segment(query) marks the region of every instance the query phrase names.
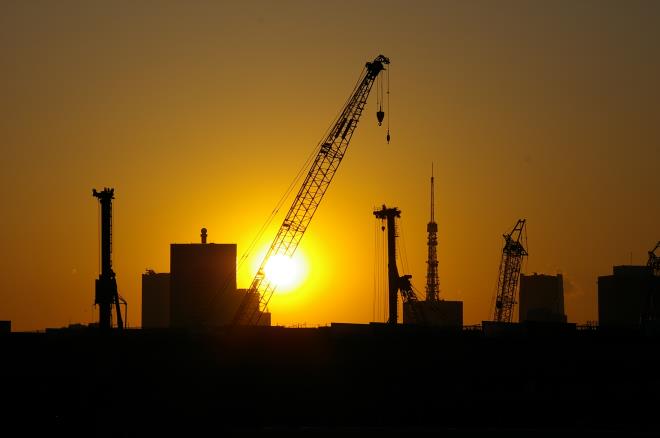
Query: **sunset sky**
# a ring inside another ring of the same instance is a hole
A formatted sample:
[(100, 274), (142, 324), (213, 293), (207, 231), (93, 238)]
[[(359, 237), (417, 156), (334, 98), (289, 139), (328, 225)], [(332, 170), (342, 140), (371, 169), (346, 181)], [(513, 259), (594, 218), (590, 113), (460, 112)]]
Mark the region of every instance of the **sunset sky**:
[[(209, 242), (236, 243), (241, 256), (348, 96), (365, 63), (382, 53), (390, 58), (391, 144), (377, 123), (374, 92), (340, 169), (300, 246), (308, 275), (295, 291), (272, 298), (274, 324), (365, 322), (373, 320), (376, 206), (399, 206), (408, 270), (417, 289), (424, 291), (430, 167), (435, 166), (441, 298), (463, 301), (466, 325), (493, 318), (490, 312), (503, 238), (519, 218), (527, 218), (529, 253), (523, 272), (564, 273), (567, 320), (580, 323), (597, 319), (596, 280), (617, 264), (643, 264), (660, 235), (660, 2), (582, 1), (431, 1), (246, 2), (86, 1), (52, 2), (3, 1), (0, 7), (0, 198), (0, 319), (12, 320), (13, 330), (34, 330), (96, 320), (93, 283), (98, 274), (98, 205), (91, 188), (115, 187), (113, 260), (120, 292), (129, 302), (129, 325), (140, 326), (140, 274), (146, 269), (169, 272), (169, 243), (198, 242), (200, 227), (209, 228)], [(239, 287), (247, 287), (259, 261), (255, 257), (269, 244), (279, 223), (274, 223), (238, 276)]]

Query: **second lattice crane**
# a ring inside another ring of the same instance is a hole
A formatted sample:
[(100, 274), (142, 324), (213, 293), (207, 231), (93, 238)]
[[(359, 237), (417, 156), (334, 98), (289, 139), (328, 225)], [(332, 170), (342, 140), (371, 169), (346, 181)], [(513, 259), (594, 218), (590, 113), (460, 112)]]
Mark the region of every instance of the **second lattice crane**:
[(653, 275), (660, 276), (660, 255), (657, 255), (656, 252), (660, 247), (660, 240), (653, 249), (648, 252), (648, 260), (647, 265), (652, 271)]
[(519, 219), (511, 232), (503, 235), (504, 239), (504, 243), (499, 270), (495, 301), (494, 320), (498, 322), (512, 322), (513, 313), (516, 302), (516, 296), (523, 258), (527, 256), (526, 243), (523, 246), (523, 240), (526, 240), (525, 227), (526, 219)]

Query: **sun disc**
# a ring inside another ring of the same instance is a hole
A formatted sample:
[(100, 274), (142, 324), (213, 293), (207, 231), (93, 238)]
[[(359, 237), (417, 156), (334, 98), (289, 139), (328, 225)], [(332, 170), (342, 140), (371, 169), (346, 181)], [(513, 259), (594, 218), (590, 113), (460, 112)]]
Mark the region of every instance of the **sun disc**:
[(301, 274), (300, 264), (297, 260), (283, 255), (275, 255), (269, 259), (265, 267), (265, 272), (266, 278), (277, 286), (279, 291), (285, 291), (293, 287), (299, 282)]

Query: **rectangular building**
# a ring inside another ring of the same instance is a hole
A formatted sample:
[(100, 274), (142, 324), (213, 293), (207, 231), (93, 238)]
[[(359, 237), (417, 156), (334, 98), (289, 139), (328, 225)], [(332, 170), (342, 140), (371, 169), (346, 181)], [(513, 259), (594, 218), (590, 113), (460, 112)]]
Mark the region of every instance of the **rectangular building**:
[(5, 333), (11, 333), (11, 321), (9, 320), (3, 320), (1, 321), (0, 322), (0, 334)]
[(240, 302), (240, 296), (237, 292), (236, 275), (236, 264), (237, 248), (236, 244), (225, 244), (202, 243), (198, 244), (171, 244), (170, 253), (170, 323), (172, 327), (199, 328), (225, 325), (231, 322)]
[(439, 301), (420, 301), (404, 303), (403, 308), (403, 324), (417, 324), (433, 326), (461, 328), (463, 324), (463, 301), (451, 301), (441, 300)]
[(567, 322), (564, 307), (563, 277), (561, 274), (553, 275), (535, 274), (529, 275), (521, 274), (520, 279), (519, 308), (519, 322), (529, 321), (546, 322)]
[(613, 266), (613, 275), (598, 277), (598, 303), (599, 325), (604, 326), (639, 327), (643, 320), (660, 319), (660, 277), (654, 276), (651, 269), (647, 266)]
[(142, 276), (142, 328), (165, 328), (169, 327), (170, 317), (170, 273), (157, 273), (152, 270), (147, 270)]

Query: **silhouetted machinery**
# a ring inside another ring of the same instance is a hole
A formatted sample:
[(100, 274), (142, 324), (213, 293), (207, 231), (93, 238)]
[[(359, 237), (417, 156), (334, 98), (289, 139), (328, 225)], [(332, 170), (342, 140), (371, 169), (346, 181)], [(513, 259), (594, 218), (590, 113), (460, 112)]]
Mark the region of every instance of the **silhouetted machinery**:
[(648, 252), (648, 260), (647, 265), (652, 271), (654, 276), (660, 276), (660, 256), (655, 253), (660, 247), (660, 240), (654, 248), (654, 249)]
[[(397, 207), (387, 208), (384, 204), (381, 209), (373, 212), (374, 216), (387, 224), (388, 264), (388, 303), (389, 309), (388, 324), (397, 324), (398, 316), (398, 293), (400, 292), (404, 303), (412, 303), (418, 301), (410, 280), (413, 276), (409, 275), (400, 276), (396, 264), (396, 224), (395, 219), (400, 217), (401, 212)], [(416, 323), (423, 323), (420, 319), (419, 315), (415, 315)], [(416, 306), (411, 306), (412, 311), (416, 312)]]
[[(647, 323), (651, 321), (660, 319), (660, 306), (657, 305), (660, 292), (660, 281), (654, 282), (652, 278), (645, 298), (645, 302), (641, 317), (641, 323)], [(655, 253), (660, 247), (660, 240), (653, 249), (648, 252), (648, 258), (647, 265), (653, 277), (660, 277), (660, 257)]]
[(115, 307), (116, 317), (116, 325), (118, 329), (124, 329), (124, 324), (121, 313), (120, 303), (128, 306), (126, 302), (118, 293), (115, 273), (112, 268), (112, 262), (111, 258), (112, 250), (112, 201), (114, 198), (114, 189), (110, 188), (105, 188), (100, 192), (93, 188), (93, 196), (98, 198), (101, 208), (101, 270), (100, 275), (95, 284), (95, 304), (99, 306), (99, 328), (103, 330), (112, 328), (112, 308)]
[(516, 293), (521, 270), (522, 260), (528, 254), (521, 241), (525, 227), (526, 219), (519, 219), (511, 232), (503, 235), (505, 241), (500, 265), (496, 292), (494, 320), (498, 322), (511, 322), (516, 298)]
[[(370, 92), (379, 74), (390, 61), (384, 55), (380, 55), (371, 62), (367, 62), (361, 77), (342, 111), (331, 127), (327, 135), (319, 144), (317, 154), (296, 196), (258, 270), (234, 317), (233, 323), (243, 325), (257, 325), (277, 286), (265, 276), (265, 267), (271, 257), (280, 255), (291, 257), (295, 252), (342, 160), (362, 114)], [(383, 120), (384, 114), (381, 103), (376, 117), (380, 124)], [(256, 298), (259, 306), (252, 306)], [(390, 137), (388, 128), (387, 138), (388, 142)], [(379, 100), (383, 98), (379, 94)]]

